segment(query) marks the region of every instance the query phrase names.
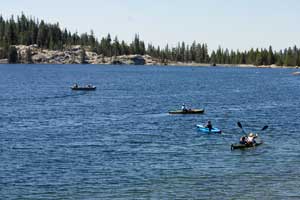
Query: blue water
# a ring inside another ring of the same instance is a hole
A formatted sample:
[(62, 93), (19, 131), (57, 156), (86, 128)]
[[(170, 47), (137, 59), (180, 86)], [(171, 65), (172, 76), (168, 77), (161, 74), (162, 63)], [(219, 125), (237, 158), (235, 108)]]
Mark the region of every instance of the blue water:
[[(0, 199), (300, 199), (300, 152), (299, 139), (300, 119), (300, 77), (291, 75), (294, 69), (280, 69), (185, 67), (155, 67), (76, 65), (0, 65)], [(257, 132), (266, 143), (254, 149), (230, 151), (231, 143), (237, 142), (242, 133), (235, 123), (240, 120), (246, 131)], [(168, 111), (179, 108), (183, 102), (188, 106), (195, 108), (205, 108), (206, 113), (202, 115), (168, 115)], [(211, 119), (213, 125), (223, 130), (224, 135), (209, 135), (198, 132), (194, 126), (198, 123), (202, 124)], [(96, 85), (98, 90), (89, 92), (71, 91), (69, 87), (75, 83)], [(263, 132), (258, 131), (266, 124), (270, 128)]]

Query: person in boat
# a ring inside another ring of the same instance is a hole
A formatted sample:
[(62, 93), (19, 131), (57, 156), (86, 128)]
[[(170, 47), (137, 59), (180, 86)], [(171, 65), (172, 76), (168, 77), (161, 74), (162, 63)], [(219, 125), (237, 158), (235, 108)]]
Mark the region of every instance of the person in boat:
[(183, 110), (181, 111), (187, 112), (188, 111), (184, 103), (183, 102), (181, 109)]
[(240, 144), (246, 144), (248, 142), (246, 140), (247, 136), (242, 136), (240, 139)]
[(89, 85), (86, 87), (91, 88), (92, 87), (91, 84), (87, 84)]
[(251, 132), (247, 137), (246, 139), (246, 143), (249, 144), (255, 144), (256, 143), (255, 139), (257, 136), (255, 134)]
[(205, 128), (208, 128), (210, 132), (213, 128), (211, 121), (208, 121), (206, 125), (205, 124)]
[(76, 82), (73, 87), (76, 88), (78, 88), (78, 84)]

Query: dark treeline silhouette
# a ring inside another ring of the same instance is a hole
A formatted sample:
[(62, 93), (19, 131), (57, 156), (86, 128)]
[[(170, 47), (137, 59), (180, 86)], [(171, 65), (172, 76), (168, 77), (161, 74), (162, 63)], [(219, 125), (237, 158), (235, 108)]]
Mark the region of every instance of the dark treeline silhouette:
[[(17, 62), (18, 57), (15, 45), (31, 45), (36, 44), (40, 48), (54, 50), (62, 50), (67, 49), (73, 45), (81, 45), (87, 47), (92, 51), (109, 57), (123, 55), (138, 54), (143, 55), (147, 54), (158, 59), (163, 63), (174, 62), (191, 62), (200, 63), (223, 64), (242, 64), (265, 65), (270, 65), (275, 64), (281, 66), (300, 66), (300, 50), (295, 46), (277, 52), (273, 50), (271, 46), (267, 49), (251, 49), (248, 51), (236, 51), (225, 49), (220, 47), (209, 55), (207, 43), (201, 44), (194, 41), (191, 45), (181, 42), (175, 47), (170, 48), (168, 44), (163, 48), (151, 44), (145, 45), (144, 41), (140, 40), (139, 35), (136, 34), (132, 42), (128, 44), (124, 41), (119, 41), (117, 36), (112, 39), (110, 34), (98, 40), (94, 35), (93, 31), (79, 35), (78, 33), (72, 33), (66, 29), (61, 29), (58, 23), (53, 24), (27, 17), (23, 13), (15, 19), (12, 15), (11, 19), (5, 20), (0, 14), (0, 59), (7, 58), (12, 63)], [(29, 63), (31, 58), (27, 58)]]

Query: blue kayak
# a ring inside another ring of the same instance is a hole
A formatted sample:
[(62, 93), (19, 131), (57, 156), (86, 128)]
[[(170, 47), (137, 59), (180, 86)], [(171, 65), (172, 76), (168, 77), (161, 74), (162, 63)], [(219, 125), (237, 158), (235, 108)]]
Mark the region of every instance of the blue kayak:
[(204, 133), (217, 133), (221, 134), (223, 132), (221, 130), (217, 128), (213, 128), (210, 130), (202, 125), (196, 125), (199, 131), (203, 132)]

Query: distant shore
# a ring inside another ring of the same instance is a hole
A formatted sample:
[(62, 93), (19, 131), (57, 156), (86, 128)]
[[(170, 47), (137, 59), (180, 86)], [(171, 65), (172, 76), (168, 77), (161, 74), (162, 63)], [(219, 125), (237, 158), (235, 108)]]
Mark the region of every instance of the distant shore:
[[(72, 46), (67, 49), (63, 51), (48, 50), (39, 48), (35, 45), (26, 46), (24, 45), (17, 45), (16, 48), (18, 52), (18, 64), (96, 64), (119, 65), (139, 65), (154, 66), (158, 65), (165, 66), (176, 66), (205, 67), (231, 67), (254, 68), (289, 68), (298, 69), (300, 66), (286, 66), (268, 65), (264, 65), (258, 66), (250, 64), (221, 64), (201, 63), (189, 62), (191, 63), (181, 62), (165, 61), (163, 62), (160, 60), (152, 57), (148, 55), (124, 55), (120, 56), (106, 57), (102, 55), (99, 55), (87, 49), (85, 49), (78, 45), (76, 46)], [(8, 64), (8, 59), (0, 59), (0, 64)], [(30, 49), (31, 54), (29, 60), (28, 55), (28, 49)], [(84, 50), (84, 58), (81, 56)], [(27, 61), (30, 60), (30, 62)]]
[(219, 64), (213, 65), (209, 63), (185, 63), (179, 62), (177, 63), (171, 63), (167, 65), (170, 66), (184, 66), (201, 67), (233, 67), (250, 68), (292, 68), (297, 69), (300, 67), (296, 66), (286, 66), (268, 65), (262, 65), (258, 66), (250, 64)]
[(286, 66), (268, 65), (260, 65), (260, 66), (249, 64), (219, 64), (213, 65), (209, 63), (188, 63), (178, 62), (176, 63), (172, 62), (174, 63), (170, 63), (166, 66), (182, 66), (201, 67), (233, 67), (250, 68), (288, 68), (297, 69), (300, 67), (298, 66)]

